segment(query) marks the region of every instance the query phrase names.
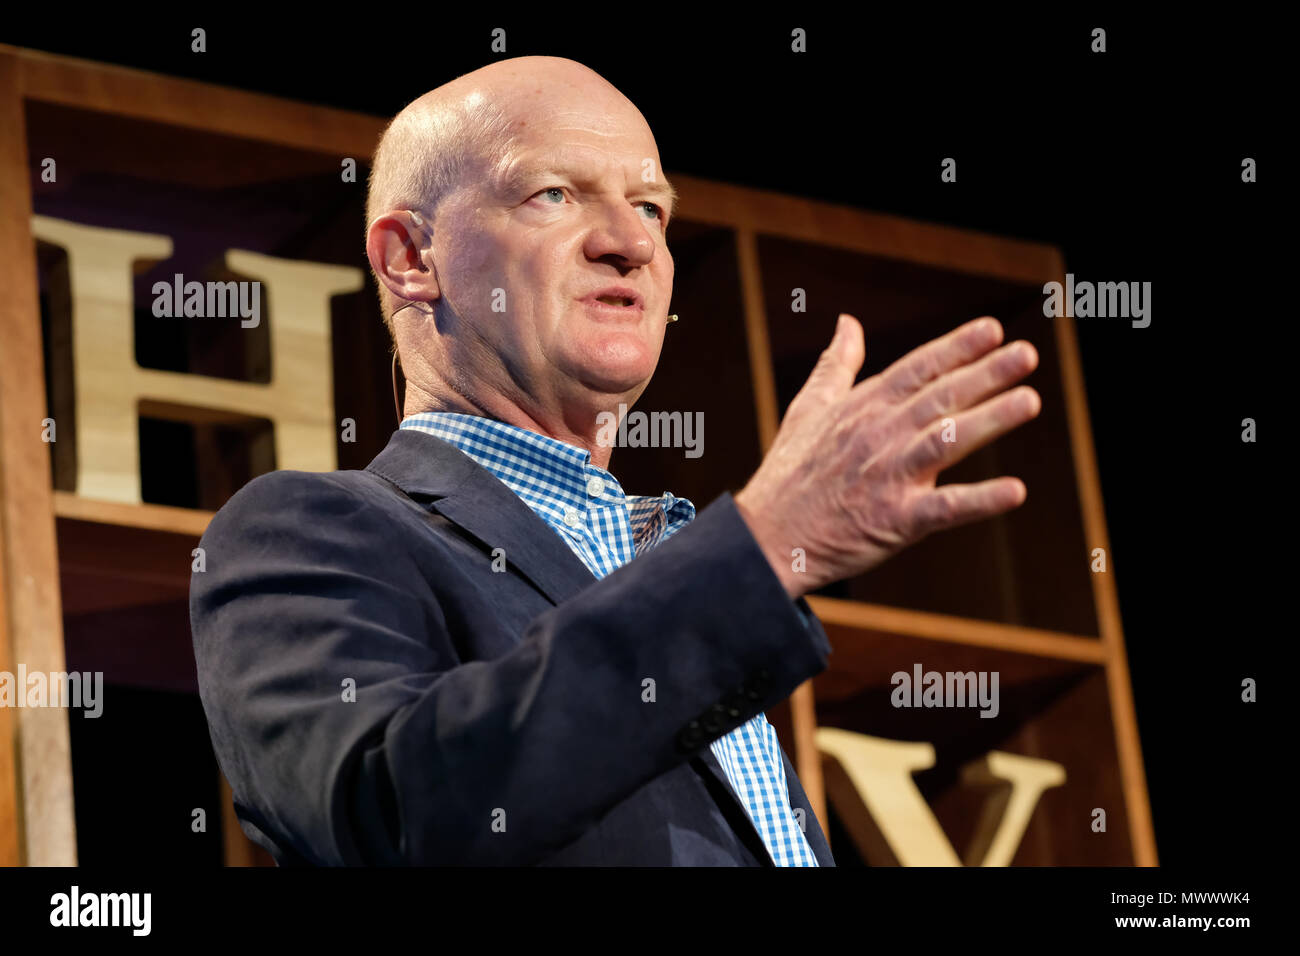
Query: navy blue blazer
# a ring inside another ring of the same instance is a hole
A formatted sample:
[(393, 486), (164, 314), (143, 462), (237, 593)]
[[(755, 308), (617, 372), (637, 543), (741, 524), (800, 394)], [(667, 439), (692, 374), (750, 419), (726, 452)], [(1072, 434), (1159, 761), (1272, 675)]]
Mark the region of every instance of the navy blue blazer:
[[(826, 666), (830, 642), (803, 602), (790, 601), (728, 494), (667, 541), (599, 581), (554, 531), (498, 479), (453, 446), (425, 433), (399, 429), (366, 470), (325, 473), (277, 471), (248, 482), (215, 516), (201, 540), (206, 568), (191, 575), (190, 612), (200, 691), (217, 759), (232, 787), (240, 827), (282, 865), (772, 865), (771, 858), (708, 745), (779, 701)], [(790, 760), (782, 753), (792, 807), (803, 810), (808, 842), (823, 867), (835, 864)], [(655, 701), (642, 700), (647, 677), (655, 680)]]

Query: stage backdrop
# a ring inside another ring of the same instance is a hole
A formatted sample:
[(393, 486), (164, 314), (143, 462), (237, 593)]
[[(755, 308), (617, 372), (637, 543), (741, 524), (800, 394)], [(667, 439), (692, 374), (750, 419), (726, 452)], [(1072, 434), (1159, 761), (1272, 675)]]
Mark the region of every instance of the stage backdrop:
[[(198, 704), (187, 612), (187, 587), (204, 560), (194, 549), (208, 519), (244, 482), (271, 469), (363, 468), (395, 429), (388, 343), (363, 251), (366, 165), (386, 120), (0, 46), (0, 182), (6, 213), (0, 231), (5, 298), (0, 303), (0, 585), (0, 670), (103, 671), (107, 685), (101, 717), (62, 710), (0, 709), (0, 863), (135, 861), (268, 863), (238, 829)], [(665, 422), (703, 423), (692, 447), (619, 447), (611, 466), (630, 493), (675, 492), (704, 505), (721, 492), (738, 490), (757, 466), (784, 410), (830, 338), (839, 310), (862, 318), (868, 338), (866, 375), (969, 318), (989, 313), (1040, 351), (1041, 416), (945, 474), (947, 482), (1018, 474), (1032, 492), (1017, 512), (925, 541), (870, 574), (829, 588), (811, 600), (834, 644), (829, 668), (771, 714), (842, 865), (1147, 864), (1156, 854), (1072, 319), (1044, 317), (1044, 284), (1065, 276), (1057, 249), (694, 179), (667, 171), (682, 199), (668, 236), (677, 266), (671, 325), (657, 375), (637, 408)], [(258, 306), (222, 295), (258, 283)], [(951, 706), (954, 687), (969, 693), (964, 706)]]

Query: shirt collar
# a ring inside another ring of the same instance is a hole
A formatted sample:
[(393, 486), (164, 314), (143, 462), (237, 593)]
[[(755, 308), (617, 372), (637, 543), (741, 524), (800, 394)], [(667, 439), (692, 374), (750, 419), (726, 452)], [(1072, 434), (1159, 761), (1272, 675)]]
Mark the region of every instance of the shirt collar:
[(535, 511), (554, 522), (563, 522), (566, 510), (618, 506), (628, 507), (634, 533), (655, 525), (658, 514), (665, 524), (680, 525), (694, 518), (695, 508), (689, 500), (666, 493), (661, 497), (627, 496), (612, 473), (591, 463), (590, 451), (507, 423), (483, 417), (446, 412), (427, 412), (406, 417), (399, 427), (428, 432), (458, 448), (499, 479)]

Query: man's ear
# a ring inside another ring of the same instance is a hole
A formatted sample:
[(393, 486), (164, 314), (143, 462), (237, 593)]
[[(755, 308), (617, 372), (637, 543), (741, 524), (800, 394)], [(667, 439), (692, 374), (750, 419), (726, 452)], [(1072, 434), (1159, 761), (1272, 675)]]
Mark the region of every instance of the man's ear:
[(431, 224), (418, 212), (400, 210), (380, 216), (370, 225), (367, 235), (367, 256), (377, 278), (395, 296), (405, 301), (427, 303), (430, 310), (440, 294), (432, 259)]

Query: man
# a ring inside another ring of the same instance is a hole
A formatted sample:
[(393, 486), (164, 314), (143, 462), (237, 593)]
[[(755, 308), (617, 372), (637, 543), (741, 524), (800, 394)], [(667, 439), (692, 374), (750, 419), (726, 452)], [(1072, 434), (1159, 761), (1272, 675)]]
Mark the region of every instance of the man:
[[(995, 319), (974, 320), (854, 386), (865, 355), (862, 326), (848, 315), (789, 410), (771, 450), (747, 486), (698, 513), (686, 499), (628, 497), (608, 469), (611, 449), (597, 440), (603, 413), (634, 404), (654, 373), (668, 320), (674, 265), (664, 236), (674, 202), (650, 128), (634, 106), (596, 73), (568, 59), (528, 57), (496, 62), (413, 101), (389, 126), (375, 156), (368, 205), (367, 251), (408, 383), (402, 426), (366, 470), (329, 473), (275, 472), (250, 482), (216, 515), (203, 539), (208, 569), (192, 579), (191, 613), (202, 700), (244, 831), (285, 864), (834, 865), (825, 837), (763, 712), (824, 668), (830, 647), (802, 595), (873, 567), (925, 534), (1016, 508), (1027, 493), (1017, 478), (935, 488), (937, 472), (1038, 413), (1036, 392), (1008, 388), (1038, 361), (1028, 342), (1003, 347)], [(803, 548), (806, 570), (795, 571), (793, 549)]]

